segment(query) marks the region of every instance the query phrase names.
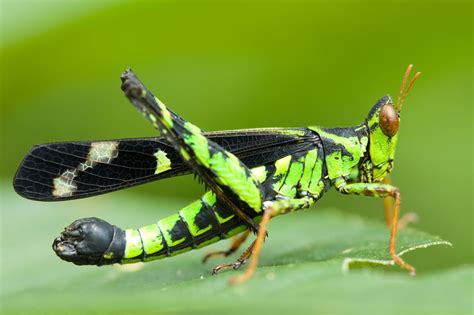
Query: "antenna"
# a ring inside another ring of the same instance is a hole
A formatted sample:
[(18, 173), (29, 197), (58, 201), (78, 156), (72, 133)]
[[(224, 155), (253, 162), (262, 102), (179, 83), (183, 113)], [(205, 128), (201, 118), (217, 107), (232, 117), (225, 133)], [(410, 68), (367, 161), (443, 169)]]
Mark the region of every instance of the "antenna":
[(411, 63), (407, 68), (400, 89), (395, 108), (400, 112), (404, 103), (408, 93), (417, 79), (420, 75), (421, 74), (420, 72), (416, 72), (412, 79), (410, 81), (406, 89), (405, 90), (406, 83), (410, 73), (413, 66)]

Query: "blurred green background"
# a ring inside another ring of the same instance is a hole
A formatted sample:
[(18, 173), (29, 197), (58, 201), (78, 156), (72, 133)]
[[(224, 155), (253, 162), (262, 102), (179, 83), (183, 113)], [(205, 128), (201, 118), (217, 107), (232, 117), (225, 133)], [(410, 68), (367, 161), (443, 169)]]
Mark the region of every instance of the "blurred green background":
[[(57, 141), (153, 136), (157, 133), (144, 118), (129, 104), (120, 91), (120, 73), (131, 66), (150, 89), (179, 114), (206, 130), (214, 130), (277, 126), (342, 126), (359, 124), (378, 98), (387, 93), (396, 95), (406, 66), (412, 62), (422, 75), (409, 96), (404, 108), (393, 181), (402, 191), (402, 212), (417, 212), (421, 220), (414, 226), (453, 242), (452, 250), (431, 249), (413, 254), (411, 260), (422, 270), (441, 269), (473, 262), (472, 132), (472, 1), (94, 1), (31, 1), (1, 0), (0, 62), (1, 154), (0, 174), (2, 183), (9, 183), (21, 159), (33, 144)], [(190, 177), (166, 180), (92, 199), (53, 205), (66, 213), (72, 204), (88, 206), (119, 196), (151, 196), (160, 204), (160, 197), (175, 197), (185, 203), (199, 196), (203, 189)], [(319, 202), (319, 207), (335, 207), (364, 216), (383, 219), (382, 202), (368, 198), (343, 196), (331, 191)], [(2, 207), (2, 231), (7, 223), (5, 213), (19, 210)], [(13, 195), (12, 187), (4, 184), (3, 197)], [(13, 223), (25, 226), (34, 222), (26, 216), (23, 221)], [(49, 218), (38, 216), (34, 223), (46, 222)]]

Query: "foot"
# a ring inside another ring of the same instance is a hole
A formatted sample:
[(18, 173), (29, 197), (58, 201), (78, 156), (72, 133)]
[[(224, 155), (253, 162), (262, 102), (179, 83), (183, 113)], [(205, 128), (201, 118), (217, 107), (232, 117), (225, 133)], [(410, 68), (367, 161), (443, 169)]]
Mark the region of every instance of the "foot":
[(395, 254), (396, 255), (391, 254), (392, 258), (395, 263), (402, 268), (408, 270), (410, 275), (413, 276), (417, 275), (416, 274), (416, 268), (411, 265), (407, 263), (401, 258), (399, 256)]
[(239, 260), (233, 263), (228, 263), (220, 264), (216, 266), (212, 269), (212, 275), (217, 275), (220, 271), (228, 269), (234, 269), (234, 270), (238, 269), (245, 264), (247, 260)]

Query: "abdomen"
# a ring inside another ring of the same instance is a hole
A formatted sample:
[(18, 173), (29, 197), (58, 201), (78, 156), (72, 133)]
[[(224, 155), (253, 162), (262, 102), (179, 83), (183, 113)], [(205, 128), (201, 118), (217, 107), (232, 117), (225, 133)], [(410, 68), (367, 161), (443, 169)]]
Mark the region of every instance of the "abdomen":
[(232, 211), (228, 210), (218, 202), (212, 192), (207, 192), (203, 197), (182, 209), (177, 213), (164, 218), (153, 224), (137, 229), (125, 229), (126, 241), (123, 258), (120, 263), (130, 263), (140, 261), (149, 261), (175, 255), (196, 248), (200, 248), (237, 234), (243, 231), (247, 228), (238, 217), (235, 216)]

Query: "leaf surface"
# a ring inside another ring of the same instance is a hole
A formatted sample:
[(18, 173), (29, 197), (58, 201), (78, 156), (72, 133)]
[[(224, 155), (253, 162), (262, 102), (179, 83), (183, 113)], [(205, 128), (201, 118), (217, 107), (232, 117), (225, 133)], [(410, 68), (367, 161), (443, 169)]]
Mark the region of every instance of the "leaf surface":
[[(280, 217), (270, 223), (269, 236), (262, 252), (260, 266), (253, 280), (238, 286), (228, 287), (228, 278), (242, 271), (230, 271), (214, 276), (209, 275), (211, 267), (217, 263), (236, 259), (237, 254), (227, 259), (217, 259), (206, 265), (200, 263), (203, 254), (211, 249), (225, 248), (229, 242), (224, 241), (207, 248), (151, 263), (109, 267), (80, 267), (60, 261), (50, 248), (53, 238), (76, 217), (98, 216), (122, 227), (136, 227), (147, 224), (182, 207), (186, 202), (161, 198), (151, 199), (113, 195), (64, 203), (43, 203), (24, 200), (15, 195), (8, 186), (2, 185), (2, 309), (5, 314), (119, 314), (242, 314), (246, 313), (277, 314), (287, 313), (317, 314), (468, 314), (472, 305), (472, 268), (466, 267), (411, 277), (396, 266), (380, 267), (391, 263), (387, 251), (389, 232), (382, 222), (371, 221), (336, 210), (312, 208), (302, 212)], [(405, 252), (436, 245), (450, 246), (448, 241), (411, 228), (400, 231), (398, 251)], [(439, 253), (449, 255), (449, 247)]]

